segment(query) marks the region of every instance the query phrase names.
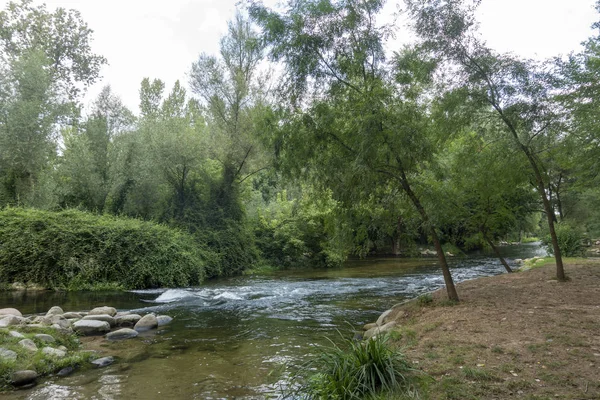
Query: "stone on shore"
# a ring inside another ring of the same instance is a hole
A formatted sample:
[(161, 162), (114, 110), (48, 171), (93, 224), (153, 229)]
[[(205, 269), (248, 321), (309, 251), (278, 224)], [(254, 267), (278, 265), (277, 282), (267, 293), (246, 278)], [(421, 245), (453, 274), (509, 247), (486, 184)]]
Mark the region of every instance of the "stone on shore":
[(97, 359), (91, 362), (94, 365), (99, 368), (105, 367), (110, 365), (114, 363), (114, 361), (115, 361), (113, 357), (109, 356), (110, 357), (105, 357)]
[(110, 327), (115, 326), (116, 323), (115, 318), (107, 314), (93, 314), (82, 317), (82, 320), (93, 320), (104, 321), (108, 323), (109, 323)]
[(106, 306), (101, 306), (103, 307), (98, 307), (91, 310), (88, 314), (89, 315), (101, 315), (106, 314), (112, 317), (113, 317), (117, 314), (117, 310), (115, 308)]
[(22, 371), (17, 371), (13, 373), (11, 379), (11, 383), (15, 386), (23, 386), (32, 383), (36, 380), (38, 376), (36, 371), (30, 370), (20, 370)]
[(36, 334), (35, 337), (36, 338), (46, 343), (53, 343), (56, 341), (54, 337), (50, 335), (46, 334)]
[(142, 332), (157, 328), (158, 326), (158, 321), (155, 315), (152, 314), (148, 314), (143, 317), (135, 324), (134, 329), (139, 332)]
[(36, 344), (30, 339), (24, 339), (18, 342), (19, 344), (20, 345), (27, 350), (34, 352), (38, 350), (38, 348)]
[(79, 313), (75, 312), (67, 312), (62, 315), (65, 319), (81, 319), (82, 317), (83, 316)]
[(11, 326), (18, 325), (22, 322), (22, 317), (20, 317), (13, 315), (8, 315), (1, 319), (0, 320), (0, 327), (6, 327)]
[(25, 336), (19, 332), (10, 330), (12, 331), (10, 331), (8, 332), (11, 337), (18, 338), (25, 338)]
[(109, 340), (121, 340), (133, 338), (138, 336), (139, 333), (136, 330), (127, 328), (123, 328), (106, 334), (106, 338)]
[(129, 327), (133, 327), (142, 317), (140, 315), (136, 314), (125, 314), (127, 315), (122, 315), (117, 317), (116, 320), (116, 324), (119, 326)]
[(14, 308), (2, 308), (4, 309), (0, 309), (0, 319), (2, 316), (13, 315), (18, 317), (22, 317), (22, 313), (18, 310)]
[(110, 331), (110, 325), (107, 321), (91, 320), (78, 320), (73, 325), (73, 329), (77, 332), (81, 334), (88, 335), (102, 335)]
[(369, 339), (375, 337), (376, 335), (390, 331), (396, 326), (396, 322), (395, 321), (391, 321), (384, 325), (375, 327), (370, 329), (364, 333), (364, 339)]
[(165, 315), (160, 315), (156, 317), (158, 324), (159, 327), (162, 326), (166, 325), (172, 322), (173, 318), (169, 316)]
[(53, 348), (51, 347), (44, 347), (42, 350), (43, 353), (50, 356), (58, 358), (62, 358), (66, 356), (66, 352), (62, 350)]
[(49, 317), (57, 315), (63, 315), (64, 313), (63, 309), (61, 307), (57, 306), (54, 306), (50, 308), (46, 314), (46, 317)]
[(4, 348), (0, 348), (0, 360), (15, 361), (17, 358), (17, 353), (11, 350), (6, 349)]
[(380, 315), (376, 322), (377, 325), (380, 326), (384, 325), (384, 319), (392, 312), (391, 308)]

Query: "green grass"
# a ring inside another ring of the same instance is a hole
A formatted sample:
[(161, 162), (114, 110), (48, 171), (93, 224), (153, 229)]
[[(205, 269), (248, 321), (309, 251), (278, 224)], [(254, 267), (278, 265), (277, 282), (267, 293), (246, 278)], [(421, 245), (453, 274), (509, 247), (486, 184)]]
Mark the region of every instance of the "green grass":
[(540, 240), (540, 238), (536, 237), (526, 237), (521, 239), (521, 243), (528, 243), (539, 242)]
[(372, 398), (382, 399), (387, 398), (413, 398), (417, 395), (414, 383), (416, 372), (411, 366), (402, 353), (390, 347), (387, 342), (387, 336), (383, 335), (375, 339), (359, 342), (347, 340), (343, 349), (336, 345), (323, 349), (320, 355), (308, 364), (300, 371), (300, 375), (309, 373), (300, 388), (289, 396), (297, 396), (307, 399), (338, 399), (342, 400)]
[(496, 381), (499, 379), (495, 375), (481, 368), (477, 368), (469, 367), (465, 366), (462, 370), (463, 375), (467, 378), (472, 380), (481, 381)]

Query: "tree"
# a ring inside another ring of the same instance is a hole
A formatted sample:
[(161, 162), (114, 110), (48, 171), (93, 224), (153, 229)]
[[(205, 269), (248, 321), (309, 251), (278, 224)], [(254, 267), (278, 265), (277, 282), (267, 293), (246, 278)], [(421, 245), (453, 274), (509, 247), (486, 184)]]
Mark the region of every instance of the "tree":
[(422, 45), (440, 59), (445, 61), (455, 80), (448, 79), (444, 84), (466, 90), (473, 101), (480, 102), (481, 107), (478, 112), (481, 118), (511, 139), (516, 147), (527, 158), (535, 187), (544, 207), (555, 256), (557, 280), (566, 280), (563, 264), (555, 229), (556, 216), (548, 195), (548, 179), (544, 157), (548, 148), (558, 146), (564, 131), (564, 116), (554, 100), (552, 87), (553, 75), (544, 65), (530, 60), (522, 60), (512, 55), (501, 55), (486, 46), (475, 33), (474, 9), (478, 2), (474, 1), (474, 6), (469, 6), (469, 1), (455, 0), (444, 2), (438, 0), (424, 1), (406, 0), (413, 19), (416, 32), (422, 39)]
[(282, 62), (286, 71), (286, 93), (291, 101), (285, 103), (289, 111), (287, 122), (279, 131), (279, 163), (286, 164), (289, 172), (311, 178), (316, 183), (332, 190), (336, 199), (347, 203), (366, 197), (380, 186), (396, 185), (409, 200), (421, 218), (422, 228), (433, 242), (444, 277), (449, 299), (457, 301), (458, 297), (437, 231), (422, 200), (427, 191), (418, 184), (419, 173), (437, 149), (427, 112), (428, 98), (427, 88), (436, 63), (418, 58), (414, 52), (406, 51), (395, 55), (393, 72), (387, 69), (383, 41), (389, 33), (389, 26), (377, 27), (376, 16), (384, 3), (379, 0), (362, 1), (289, 1), (285, 13), (279, 14), (257, 3), (250, 6), (250, 14), (263, 29), (263, 39), (270, 47), (270, 56), (275, 61)]

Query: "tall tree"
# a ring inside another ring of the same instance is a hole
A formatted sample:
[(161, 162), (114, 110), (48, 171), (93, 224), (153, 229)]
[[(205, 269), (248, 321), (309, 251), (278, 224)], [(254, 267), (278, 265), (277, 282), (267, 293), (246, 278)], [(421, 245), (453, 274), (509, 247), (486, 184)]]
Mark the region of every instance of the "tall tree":
[(552, 82), (554, 77), (544, 65), (530, 60), (523, 60), (509, 54), (501, 55), (487, 47), (477, 34), (474, 11), (479, 1), (460, 0), (442, 1), (436, 0), (420, 1), (406, 0), (414, 23), (414, 28), (423, 41), (422, 45), (447, 63), (448, 70), (453, 78), (447, 78), (446, 85), (463, 88), (472, 99), (481, 103), (480, 115), (495, 125), (497, 129), (507, 135), (528, 160), (534, 183), (543, 205), (554, 251), (557, 280), (566, 280), (561, 254), (555, 229), (556, 216), (549, 197), (547, 169), (544, 159), (547, 149), (559, 145), (564, 129), (564, 118), (553, 99)]
[(293, 1), (288, 2), (286, 12), (279, 14), (257, 3), (250, 6), (250, 13), (263, 29), (265, 42), (270, 45), (270, 55), (272, 59), (283, 63), (286, 71), (286, 93), (291, 101), (286, 103), (290, 113), (287, 126), (281, 128), (279, 156), (293, 172), (314, 178), (317, 183), (332, 188), (337, 199), (349, 201), (353, 198), (365, 198), (379, 186), (397, 185), (420, 215), (423, 228), (435, 246), (449, 298), (458, 301), (458, 295), (441, 244), (437, 228), (423, 200), (427, 193), (418, 181), (420, 172), (435, 151), (435, 141), (427, 114), (428, 96), (425, 92), (436, 64), (418, 58), (413, 51), (398, 53), (393, 62), (394, 72), (387, 68), (383, 43), (390, 31), (388, 26), (378, 26), (375, 15), (382, 10), (383, 0), (354, 1)]

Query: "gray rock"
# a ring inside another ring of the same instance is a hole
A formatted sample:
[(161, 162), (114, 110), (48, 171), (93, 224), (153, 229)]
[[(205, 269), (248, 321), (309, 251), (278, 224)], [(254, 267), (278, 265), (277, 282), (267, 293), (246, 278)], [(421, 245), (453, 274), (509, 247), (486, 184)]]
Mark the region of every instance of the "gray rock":
[(54, 337), (50, 335), (46, 334), (36, 334), (35, 337), (36, 338), (43, 342), (48, 343), (53, 343), (56, 341)]
[(58, 347), (58, 349), (63, 351), (67, 352), (68, 350), (66, 347), (61, 345), (61, 346)]
[(42, 316), (36, 316), (32, 321), (33, 324), (46, 325), (46, 326), (51, 325), (53, 323), (50, 317)]
[(57, 376), (61, 377), (65, 377), (69, 375), (75, 371), (75, 368), (71, 366), (69, 366), (60, 370), (57, 374)]
[(379, 318), (377, 319), (376, 323), (379, 327), (380, 326), (384, 325), (384, 319), (393, 311), (390, 309), (381, 314)]
[(66, 319), (81, 319), (82, 317), (83, 316), (79, 313), (73, 312), (68, 312), (61, 315)]
[(42, 350), (43, 353), (50, 356), (58, 358), (62, 358), (66, 356), (66, 352), (62, 350), (53, 348), (51, 347), (44, 347)]
[(82, 320), (95, 320), (108, 322), (110, 326), (115, 326), (116, 323), (115, 318), (107, 314), (101, 314), (95, 315), (97, 314), (91, 314), (93, 315), (88, 315), (82, 318)]
[(138, 336), (138, 332), (135, 330), (127, 328), (124, 328), (111, 332), (106, 335), (107, 340), (121, 340), (126, 339), (133, 338)]
[(64, 312), (62, 308), (58, 306), (53, 306), (46, 314), (47, 317), (64, 314)]
[(120, 311), (116, 313), (115, 317), (119, 317), (132, 314), (132, 312), (130, 311)]
[(27, 325), (28, 328), (34, 328), (45, 329), (49, 326), (45, 325), (36, 323), (32, 323)]
[(159, 327), (162, 326), (166, 325), (172, 322), (173, 318), (169, 316), (165, 315), (160, 315), (156, 317), (157, 319), (158, 325)]
[(91, 310), (88, 314), (89, 315), (100, 315), (107, 314), (113, 317), (116, 315), (117, 311), (115, 308), (106, 306), (102, 306), (104, 307), (98, 307)]
[(372, 328), (364, 333), (364, 338), (367, 339), (373, 338), (377, 335), (391, 331), (396, 325), (397, 323), (396, 324), (395, 320), (384, 325)]
[(22, 313), (18, 310), (14, 308), (2, 308), (4, 309), (0, 309), (0, 316), (12, 315), (20, 317), (22, 317)]
[(156, 316), (152, 314), (148, 314), (143, 317), (135, 324), (134, 329), (139, 332), (148, 331), (146, 330), (156, 329), (158, 326), (158, 322)]
[(10, 350), (4, 348), (0, 348), (0, 359), (2, 360), (15, 361), (17, 358), (17, 353), (11, 350)]
[(35, 343), (30, 339), (23, 339), (17, 343), (22, 346), (22, 347), (30, 351), (36, 352), (38, 349)]
[(26, 385), (32, 383), (37, 379), (37, 375), (36, 371), (30, 370), (20, 370), (22, 371), (17, 371), (13, 373), (11, 381), (14, 386), (21, 386)]
[(140, 315), (136, 314), (125, 314), (127, 315), (118, 316), (116, 319), (116, 324), (119, 326), (132, 327), (142, 318)]
[(369, 323), (364, 325), (363, 330), (367, 331), (368, 330), (369, 330), (378, 326), (377, 323)]
[(18, 325), (22, 322), (21, 321), (22, 318), (14, 315), (10, 315), (6, 316), (0, 320), (0, 327), (6, 327), (11, 326)]
[(94, 365), (99, 368), (105, 367), (110, 365), (114, 363), (114, 361), (115, 361), (113, 357), (109, 356), (110, 357), (105, 357), (97, 359), (91, 362)]
[(102, 335), (109, 331), (110, 331), (110, 326), (108, 322), (96, 320), (81, 320), (73, 323), (73, 329), (77, 332), (81, 334), (88, 335)]
[(18, 338), (25, 338), (25, 336), (19, 332), (10, 330), (12, 331), (10, 331), (8, 332), (11, 337)]

